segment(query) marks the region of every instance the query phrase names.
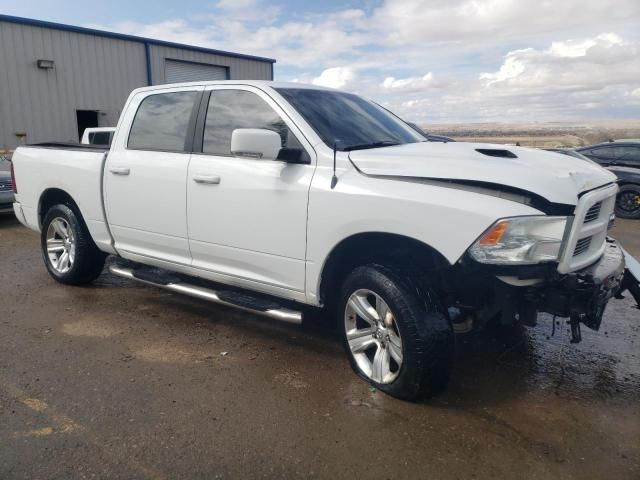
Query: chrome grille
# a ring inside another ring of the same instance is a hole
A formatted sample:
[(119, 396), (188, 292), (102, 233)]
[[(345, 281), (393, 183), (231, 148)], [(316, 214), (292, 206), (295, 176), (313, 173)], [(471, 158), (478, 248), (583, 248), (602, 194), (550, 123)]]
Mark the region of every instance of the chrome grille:
[(575, 257), (583, 253), (588, 250), (591, 244), (592, 238), (593, 237), (586, 237), (577, 241), (576, 246), (574, 250), (573, 256)]
[(589, 223), (594, 221), (598, 219), (599, 218), (602, 206), (602, 202), (600, 201), (595, 204), (590, 208), (589, 209), (585, 215), (584, 224)]
[(12, 186), (11, 182), (0, 182), (0, 192), (5, 192), (12, 191)]
[(574, 211), (574, 215), (571, 224), (571, 228), (566, 237), (565, 246), (559, 260), (558, 271), (563, 274), (577, 271), (594, 263), (601, 257), (605, 250), (607, 231), (610, 216), (613, 212), (618, 188), (616, 184), (611, 184), (601, 188), (589, 191), (581, 195)]

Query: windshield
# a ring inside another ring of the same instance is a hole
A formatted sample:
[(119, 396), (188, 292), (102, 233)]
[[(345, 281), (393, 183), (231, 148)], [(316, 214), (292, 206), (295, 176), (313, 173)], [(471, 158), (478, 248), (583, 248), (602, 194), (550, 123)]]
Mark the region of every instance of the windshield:
[(336, 144), (338, 150), (344, 151), (420, 142), (426, 139), (386, 110), (356, 95), (343, 92), (308, 89), (286, 88), (278, 88), (277, 91), (298, 111), (325, 143), (332, 148)]

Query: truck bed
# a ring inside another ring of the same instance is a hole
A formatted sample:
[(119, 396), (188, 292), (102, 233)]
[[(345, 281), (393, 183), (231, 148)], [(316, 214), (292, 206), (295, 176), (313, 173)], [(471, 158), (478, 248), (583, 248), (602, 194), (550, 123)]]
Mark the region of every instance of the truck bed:
[(102, 185), (104, 164), (109, 150), (109, 146), (83, 145), (72, 143), (43, 143), (18, 147), (13, 155), (12, 162), (14, 167), (17, 189), (16, 201), (20, 203), (24, 219), (31, 228), (40, 229), (40, 206), (43, 201), (57, 190), (65, 192), (73, 199), (81, 213), (94, 240), (98, 244), (110, 245), (111, 239), (107, 229), (103, 204), (103, 190)]

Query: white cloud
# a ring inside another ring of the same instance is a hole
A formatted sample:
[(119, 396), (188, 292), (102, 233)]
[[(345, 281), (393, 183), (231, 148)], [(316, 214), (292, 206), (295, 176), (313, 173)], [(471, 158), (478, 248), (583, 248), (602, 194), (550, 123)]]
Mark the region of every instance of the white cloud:
[(407, 93), (418, 92), (426, 89), (435, 86), (436, 82), (433, 73), (429, 72), (423, 76), (410, 77), (397, 79), (394, 77), (386, 77), (381, 86), (386, 90), (396, 92), (403, 92)]
[(385, 0), (380, 8), (376, 9), (373, 18), (377, 29), (386, 32), (388, 40), (401, 44), (412, 42), (458, 42), (478, 39), (484, 43), (512, 37), (521, 38), (525, 35), (553, 32), (569, 31), (573, 29), (597, 26), (601, 29), (626, 23), (633, 28), (634, 20), (640, 13), (640, 2), (633, 0), (606, 1), (598, 0), (564, 0), (560, 2), (544, 1), (533, 2), (518, 0), (452, 0), (442, 1), (420, 0)]
[(257, 0), (220, 0), (216, 5), (217, 8), (225, 10), (242, 10), (250, 8), (257, 8)]
[(527, 2), (516, 0), (387, 0), (368, 8), (320, 8), (311, 3), (287, 9), (275, 0), (214, 0), (213, 9), (204, 14), (155, 23), (125, 22), (101, 28), (173, 41), (276, 58), (276, 78), (352, 90), (389, 105), (410, 119), (422, 121), (465, 119), (545, 119), (616, 112), (638, 103), (640, 0), (576, 0)]
[(150, 38), (199, 46), (211, 46), (211, 33), (208, 28), (193, 29), (193, 26), (183, 19), (174, 19), (152, 24), (147, 24), (131, 21), (120, 22), (110, 26), (99, 24), (88, 24), (87, 27), (102, 30), (113, 31)]
[(115, 31), (154, 38), (275, 58), (280, 65), (311, 66), (323, 66), (342, 56), (354, 53), (356, 49), (370, 43), (369, 34), (353, 27), (365, 17), (363, 10), (351, 9), (338, 11), (328, 15), (296, 21), (277, 21), (281, 13), (280, 7), (264, 5), (260, 0), (240, 0), (241, 4), (251, 5), (250, 8), (240, 8), (231, 0), (223, 0), (217, 4), (218, 13), (196, 16), (199, 22), (194, 24), (182, 19), (176, 19), (150, 24), (144, 24), (137, 22), (120, 22), (110, 26), (100, 25), (88, 25), (89, 27)]
[(354, 70), (349, 67), (333, 67), (324, 70), (320, 75), (311, 81), (315, 85), (339, 89), (344, 89), (354, 82), (356, 75)]
[(625, 42), (620, 36), (610, 33), (604, 33), (591, 38), (553, 42), (549, 48), (541, 50), (532, 48), (517, 50), (508, 53), (498, 72), (480, 74), (480, 78), (486, 86), (522, 94), (525, 89), (528, 93), (545, 91), (570, 90), (583, 92), (635, 82), (640, 72), (640, 52), (637, 43)]
[(587, 38), (551, 42), (547, 48), (525, 48), (509, 52), (495, 71), (481, 74), (475, 79), (465, 79), (448, 83), (442, 89), (435, 91), (426, 89), (412, 95), (392, 99), (391, 107), (401, 115), (413, 121), (431, 122), (436, 121), (482, 121), (586, 119), (600, 116), (615, 117), (620, 110), (630, 112), (640, 99), (640, 88), (638, 82), (640, 67), (640, 42), (628, 40), (616, 34), (603, 33)]

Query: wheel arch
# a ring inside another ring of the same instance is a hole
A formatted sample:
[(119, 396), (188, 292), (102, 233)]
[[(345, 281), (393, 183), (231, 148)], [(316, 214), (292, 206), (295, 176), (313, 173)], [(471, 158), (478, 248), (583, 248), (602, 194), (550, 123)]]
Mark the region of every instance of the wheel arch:
[(331, 301), (331, 294), (338, 291), (336, 285), (345, 275), (358, 266), (370, 263), (378, 263), (409, 264), (416, 268), (446, 268), (452, 265), (441, 253), (431, 246), (419, 240), (405, 235), (382, 232), (361, 232), (345, 238), (334, 246), (325, 260), (321, 270), (317, 288), (319, 304), (323, 305)]
[(85, 223), (83, 216), (76, 202), (69, 193), (59, 188), (49, 188), (44, 190), (40, 196), (38, 204), (38, 219), (39, 227), (42, 229), (44, 219), (49, 209), (55, 205), (60, 204), (66, 205), (73, 210), (78, 216), (81, 222)]

